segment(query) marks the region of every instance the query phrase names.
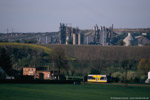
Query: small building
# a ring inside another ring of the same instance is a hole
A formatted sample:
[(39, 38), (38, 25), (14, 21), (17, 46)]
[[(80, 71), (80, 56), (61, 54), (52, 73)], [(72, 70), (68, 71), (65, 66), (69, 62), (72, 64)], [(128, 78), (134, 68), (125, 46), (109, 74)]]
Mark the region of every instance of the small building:
[(23, 67), (23, 76), (33, 76), (35, 80), (36, 79), (49, 80), (51, 79), (51, 73), (49, 67), (48, 70), (39, 70), (35, 67)]
[(51, 78), (51, 72), (49, 71), (37, 71), (35, 75), (35, 79), (39, 79), (50, 80)]
[(148, 79), (150, 79), (150, 70), (148, 73)]
[(23, 75), (25, 75), (34, 76), (36, 72), (36, 68), (34, 67), (23, 67)]
[(150, 70), (148, 73), (148, 77), (146, 81), (144, 82), (146, 83), (150, 83)]

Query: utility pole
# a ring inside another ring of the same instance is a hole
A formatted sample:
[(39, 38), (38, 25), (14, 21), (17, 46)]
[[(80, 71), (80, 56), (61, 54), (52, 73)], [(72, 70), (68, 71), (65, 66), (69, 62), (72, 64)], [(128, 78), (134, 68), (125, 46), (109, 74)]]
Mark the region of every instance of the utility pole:
[(104, 31), (105, 31), (103, 26), (103, 47), (104, 45)]
[(8, 35), (8, 33), (9, 29), (7, 27), (6, 31)]
[(12, 27), (12, 34), (14, 30)]
[(55, 76), (54, 67), (54, 61), (53, 63), (53, 81), (55, 78), (54, 74)]

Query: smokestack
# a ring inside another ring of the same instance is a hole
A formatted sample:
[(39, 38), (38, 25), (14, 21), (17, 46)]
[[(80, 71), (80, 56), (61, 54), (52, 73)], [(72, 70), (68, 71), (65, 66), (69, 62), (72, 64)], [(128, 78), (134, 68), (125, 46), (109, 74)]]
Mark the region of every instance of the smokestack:
[(113, 39), (113, 25), (112, 23), (111, 32), (111, 42)]
[(9, 30), (9, 29), (7, 28), (6, 30), (8, 34)]

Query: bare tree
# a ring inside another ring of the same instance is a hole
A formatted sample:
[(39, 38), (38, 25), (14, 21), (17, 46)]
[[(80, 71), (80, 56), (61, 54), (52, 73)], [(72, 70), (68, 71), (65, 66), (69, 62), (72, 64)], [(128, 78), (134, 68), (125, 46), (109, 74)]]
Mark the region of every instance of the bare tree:
[(127, 83), (127, 75), (128, 69), (131, 69), (133, 65), (133, 60), (131, 59), (127, 59), (129, 60), (122, 60), (121, 62), (121, 66), (125, 71), (125, 86), (126, 88), (128, 84)]
[(0, 67), (9, 75), (13, 74), (12, 73), (12, 65), (10, 56), (8, 55), (5, 48), (4, 47), (0, 53)]
[(62, 69), (64, 69), (68, 71), (68, 64), (67, 66), (68, 63), (66, 55), (65, 57), (65, 52), (63, 48), (59, 47), (55, 48), (54, 48), (52, 52), (52, 59), (55, 65), (58, 69), (58, 76), (60, 76), (61, 70)]
[(139, 61), (138, 66), (138, 70), (139, 74), (143, 75), (147, 75), (148, 71), (150, 71), (150, 59), (146, 60), (147, 59), (143, 58)]
[(90, 64), (91, 69), (91, 73), (94, 74), (101, 74), (103, 69), (104, 68), (106, 64), (104, 60), (92, 60)]

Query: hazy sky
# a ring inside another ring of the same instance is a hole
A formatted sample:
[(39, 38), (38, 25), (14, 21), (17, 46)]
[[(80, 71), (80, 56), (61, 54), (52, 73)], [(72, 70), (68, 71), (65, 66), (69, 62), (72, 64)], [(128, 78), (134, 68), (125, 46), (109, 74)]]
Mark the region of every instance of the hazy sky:
[(113, 23), (115, 28), (141, 28), (139, 27), (145, 28), (150, 27), (150, 0), (0, 0), (0, 32), (6, 32), (7, 27), (8, 28), (10, 33), (13, 27), (15, 32), (47, 32), (58, 31), (59, 29), (58, 27), (60, 22), (65, 23), (71, 23), (74, 27), (78, 26), (81, 29), (92, 29), (95, 24), (109, 26)]

